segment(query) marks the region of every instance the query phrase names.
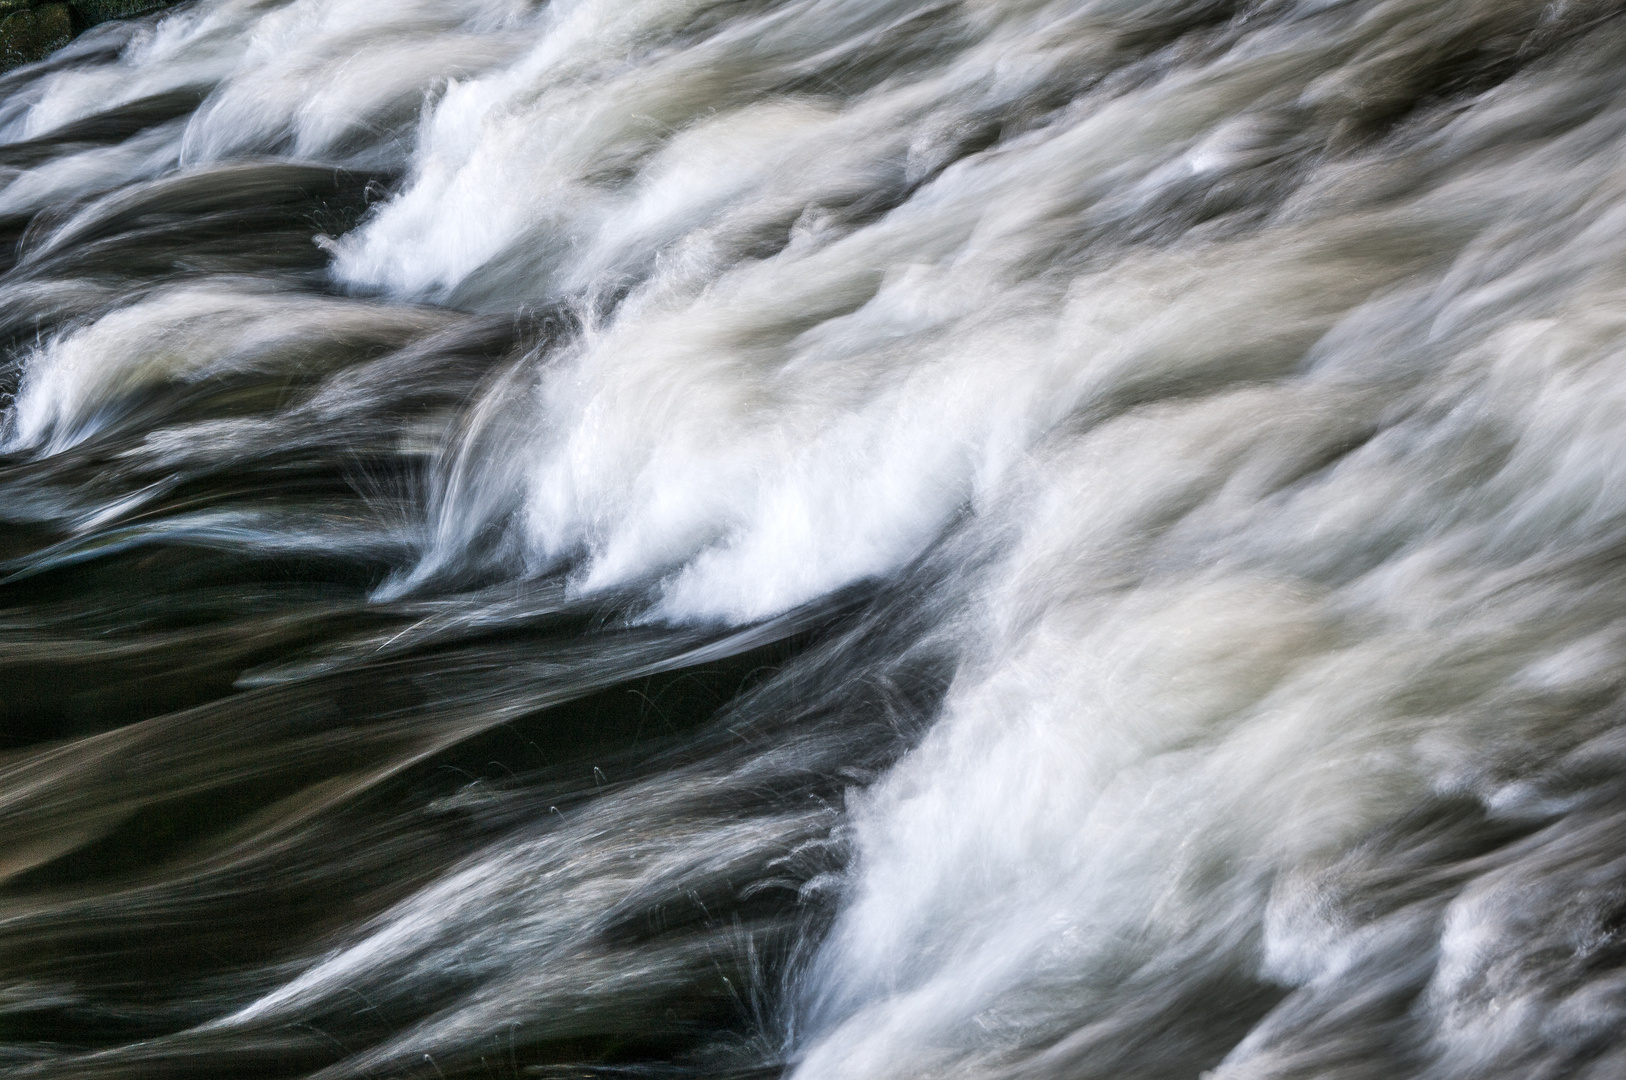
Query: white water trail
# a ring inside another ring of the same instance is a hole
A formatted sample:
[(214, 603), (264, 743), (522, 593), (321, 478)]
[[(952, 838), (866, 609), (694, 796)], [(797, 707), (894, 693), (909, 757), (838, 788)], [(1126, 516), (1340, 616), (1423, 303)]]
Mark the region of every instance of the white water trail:
[[(1445, 1078), (1557, 1059), (1555, 1047), (1600, 1043), (1626, 1019), (1626, 997), (1549, 955), (1608, 929), (1601, 910), (1529, 881), (1614, 881), (1604, 825), (1526, 841), (1422, 899), (1364, 908), (1380, 838), (1448, 801), (1500, 823), (1539, 823), (1576, 808), (1564, 778), (1620, 756), (1608, 739), (1626, 646), (1617, 555), (1626, 541), (1626, 122), (1618, 26), (1579, 33), (1603, 7), (1403, 1), (1259, 5), (1226, 20), (1198, 5), (1057, 1), (926, 5), (898, 0), (712, 4), (691, 0), (371, 5), (204, 3), (156, 23), (110, 71), (62, 72), (3, 130), (32, 136), (102, 105), (115, 80), (128, 100), (207, 79), (215, 90), (170, 141), (188, 168), (266, 153), (405, 171), (398, 189), (333, 246), (332, 280), (361, 294), (553, 320), (566, 328), (487, 386), (441, 463), (423, 557), (380, 590), (395, 597), (475, 567), (521, 578), (564, 572), (574, 596), (642, 589), (649, 621), (744, 624), (932, 558), (964, 561), (932, 604), (963, 659), (935, 727), (890, 774), (850, 799), (852, 865), (836, 925), (792, 995), (787, 1046), (799, 1078), (1159, 1074), (1134, 1030), (1251, 978), (1275, 993), (1218, 1045), (1216, 1079), (1286, 1076), (1376, 1055), (1394, 1020), (1345, 1020), (1353, 1050), (1323, 1038), (1337, 1002), (1402, 1001), (1408, 1065)], [(45, 342), (27, 362), (9, 422), (12, 449), (62, 450), (132, 386), (264, 363), (315, 302), (174, 289)], [(159, 151), (14, 179), (18, 207), (148, 175)], [(1507, 54), (1518, 71), (1421, 90), (1432, 71)], [(320, 332), (343, 336), (349, 301), (323, 299)]]

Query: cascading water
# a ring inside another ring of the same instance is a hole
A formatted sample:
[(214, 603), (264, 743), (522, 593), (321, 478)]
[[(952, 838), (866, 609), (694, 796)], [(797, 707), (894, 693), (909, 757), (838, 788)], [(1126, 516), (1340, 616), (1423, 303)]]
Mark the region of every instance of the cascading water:
[(199, 0), (139, 20), (101, 24), (49, 58), (0, 76), (0, 383), (0, 1064), (15, 1077), (472, 1077), (1112, 1078), (1616, 1078), (1626, 1071), (1626, 5), (1591, 0)]

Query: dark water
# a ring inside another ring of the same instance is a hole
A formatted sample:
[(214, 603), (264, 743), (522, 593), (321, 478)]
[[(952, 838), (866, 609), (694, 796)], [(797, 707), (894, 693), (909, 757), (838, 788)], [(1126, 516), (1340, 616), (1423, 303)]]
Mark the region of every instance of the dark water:
[(0, 76), (0, 390), (0, 1068), (17, 1077), (1286, 1078), (1612, 1078), (1626, 1073), (1626, 57), (1626, 6), (1448, 0), (734, 0), (205, 0), (97, 28), (46, 61)]

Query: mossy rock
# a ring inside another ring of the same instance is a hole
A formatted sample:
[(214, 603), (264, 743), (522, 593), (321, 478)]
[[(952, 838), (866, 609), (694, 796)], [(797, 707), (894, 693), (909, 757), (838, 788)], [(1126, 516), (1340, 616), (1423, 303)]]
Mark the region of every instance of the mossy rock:
[(66, 44), (78, 33), (100, 23), (148, 14), (175, 5), (167, 0), (63, 0), (59, 3), (40, 0), (0, 0), (0, 72), (43, 58)]
[(73, 13), (68, 3), (48, 3), (31, 8), (15, 9), (0, 16), (0, 70), (6, 70), (43, 58), (68, 43), (75, 33)]

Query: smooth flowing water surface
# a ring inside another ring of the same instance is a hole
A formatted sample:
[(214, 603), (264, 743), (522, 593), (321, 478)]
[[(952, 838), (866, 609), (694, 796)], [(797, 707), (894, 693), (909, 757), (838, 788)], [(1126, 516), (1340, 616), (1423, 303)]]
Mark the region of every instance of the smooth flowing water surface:
[(827, 1080), (1612, 1080), (1626, 1074), (1626, 4), (1587, 0), (202, 0), (101, 27), (0, 80), (0, 1062), (16, 1078), (587, 1077)]

